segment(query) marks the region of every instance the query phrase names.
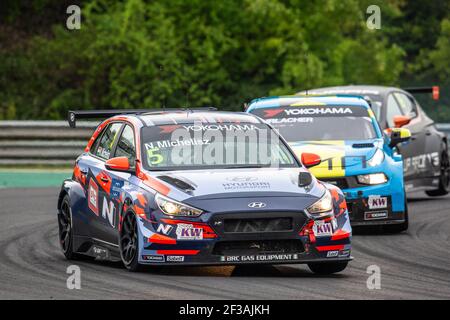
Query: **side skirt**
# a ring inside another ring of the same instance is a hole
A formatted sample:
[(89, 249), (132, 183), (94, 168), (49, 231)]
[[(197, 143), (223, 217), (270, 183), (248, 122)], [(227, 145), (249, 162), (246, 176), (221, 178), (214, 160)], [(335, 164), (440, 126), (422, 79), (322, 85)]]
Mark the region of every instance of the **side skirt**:
[(115, 244), (103, 241), (99, 239), (83, 236), (73, 236), (73, 247), (75, 252), (89, 256), (100, 260), (117, 261), (121, 261), (120, 253), (118, 244)]

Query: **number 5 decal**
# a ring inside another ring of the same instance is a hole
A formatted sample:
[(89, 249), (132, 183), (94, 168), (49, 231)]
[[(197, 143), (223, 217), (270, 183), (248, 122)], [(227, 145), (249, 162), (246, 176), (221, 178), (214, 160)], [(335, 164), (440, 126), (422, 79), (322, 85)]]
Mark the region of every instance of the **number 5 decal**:
[(159, 152), (159, 148), (150, 148), (152, 149), (147, 149), (147, 154), (149, 162), (149, 164), (154, 165), (160, 164), (164, 159), (164, 158)]

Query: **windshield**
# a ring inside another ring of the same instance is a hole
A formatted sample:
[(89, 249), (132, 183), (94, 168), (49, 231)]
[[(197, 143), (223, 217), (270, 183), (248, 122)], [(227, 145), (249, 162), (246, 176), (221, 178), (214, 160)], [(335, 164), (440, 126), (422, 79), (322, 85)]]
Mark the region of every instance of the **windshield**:
[(265, 124), (261, 123), (198, 123), (152, 126), (142, 128), (142, 146), (144, 167), (149, 170), (178, 170), (218, 168), (236, 168), (283, 167), (298, 167), (299, 165), (292, 154), (275, 131)]
[(376, 138), (376, 132), (370, 116), (367, 109), (361, 107), (349, 106), (301, 106), (303, 107), (268, 108), (252, 110), (251, 112), (261, 117), (276, 128), (285, 139), (289, 142), (319, 140), (364, 140)]

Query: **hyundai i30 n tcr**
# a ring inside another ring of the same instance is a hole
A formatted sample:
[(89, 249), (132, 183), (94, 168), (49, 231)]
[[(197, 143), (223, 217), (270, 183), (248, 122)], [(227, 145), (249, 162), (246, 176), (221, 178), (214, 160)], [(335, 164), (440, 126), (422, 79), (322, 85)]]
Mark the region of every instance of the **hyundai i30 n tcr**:
[(299, 161), (283, 139), (262, 120), (250, 114), (192, 110), (166, 112), (125, 111), (113, 117), (114, 111), (90, 112), (70, 112), (69, 119), (73, 126), (77, 118), (111, 116), (97, 127), (83, 154), (77, 158), (72, 179), (64, 181), (59, 197), (58, 206), (59, 235), (62, 249), (68, 260), (88, 256), (104, 259), (122, 260), (127, 269), (134, 271), (145, 265), (213, 265), (306, 263), (313, 272), (326, 274), (342, 271), (351, 259), (351, 229), (344, 194), (335, 186), (317, 181), (305, 168), (320, 163), (318, 155), (304, 153)]
[(403, 180), (403, 165), (402, 158), (395, 149), (398, 144), (407, 140), (410, 132), (406, 129), (394, 129), (389, 137), (383, 134), (368, 103), (362, 97), (352, 96), (319, 96), (315, 97), (287, 96), (257, 99), (249, 105), (248, 112), (260, 116), (279, 131), (296, 153), (311, 152), (318, 154), (322, 160), (321, 164), (311, 168), (311, 172), (319, 179), (339, 186), (344, 192), (347, 202), (352, 226), (371, 225), (382, 225), (391, 232), (399, 232), (408, 229), (408, 219)]

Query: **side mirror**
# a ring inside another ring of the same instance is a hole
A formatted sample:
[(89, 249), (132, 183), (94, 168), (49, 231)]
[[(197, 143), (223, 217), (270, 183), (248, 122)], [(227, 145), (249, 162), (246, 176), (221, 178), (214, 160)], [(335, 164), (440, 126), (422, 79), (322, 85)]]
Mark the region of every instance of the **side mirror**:
[(410, 123), (411, 122), (411, 118), (407, 116), (401, 115), (397, 115), (393, 117), (393, 121), (394, 125), (396, 128), (400, 128)]
[(303, 172), (303, 171), (299, 173), (299, 178), (298, 183), (299, 187), (306, 187), (310, 185), (313, 181), (312, 175), (308, 172)]
[(408, 129), (402, 128), (392, 128), (390, 134), (390, 141), (389, 146), (392, 148), (396, 146), (400, 143), (408, 141), (411, 137), (411, 133)]
[(127, 172), (128, 172), (132, 169), (130, 169), (130, 164), (128, 158), (124, 157), (116, 157), (110, 159), (106, 161), (105, 166), (108, 170)]
[(321, 163), (322, 160), (321, 159), (317, 154), (311, 153), (302, 153), (301, 156), (301, 161), (303, 165), (307, 168), (309, 168), (317, 165)]

